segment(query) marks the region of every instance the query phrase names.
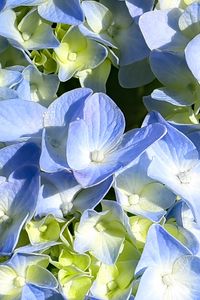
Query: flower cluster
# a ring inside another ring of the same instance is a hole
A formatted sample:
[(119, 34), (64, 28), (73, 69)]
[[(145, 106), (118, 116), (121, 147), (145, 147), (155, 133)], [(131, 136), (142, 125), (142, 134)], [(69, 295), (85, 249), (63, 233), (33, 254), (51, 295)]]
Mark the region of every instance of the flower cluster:
[[(5, 300), (163, 300), (200, 300), (200, 189), (199, 124), (200, 112), (200, 1), (182, 0), (81, 0), (1, 0), (0, 5), (0, 299)], [(148, 113), (140, 127), (125, 131), (125, 116), (119, 107), (106, 93), (106, 83), (112, 67), (118, 68), (118, 83), (123, 87), (140, 87), (156, 79), (151, 95), (143, 97)], [(62, 92), (60, 86), (73, 77), (78, 78), (81, 87)]]

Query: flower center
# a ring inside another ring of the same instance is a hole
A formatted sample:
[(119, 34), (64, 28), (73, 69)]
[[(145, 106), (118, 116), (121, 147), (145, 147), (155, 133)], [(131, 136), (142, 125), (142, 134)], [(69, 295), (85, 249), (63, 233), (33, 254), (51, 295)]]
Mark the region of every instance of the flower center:
[(36, 84), (30, 84), (30, 89), (32, 98), (38, 100), (39, 100), (39, 94), (38, 96), (39, 92), (38, 87)]
[(94, 162), (99, 163), (103, 161), (104, 159), (104, 153), (102, 151), (94, 150), (95, 151), (91, 152), (91, 161)]
[(128, 197), (128, 201), (131, 207), (132, 204), (133, 205), (137, 205), (139, 202), (140, 198), (138, 194), (133, 194)]
[(105, 225), (101, 222), (97, 223), (95, 227), (98, 232), (104, 232), (106, 229)]
[(73, 206), (73, 203), (71, 202), (65, 202), (63, 203), (62, 203), (60, 208), (64, 216), (66, 216), (71, 210)]
[(188, 171), (184, 171), (180, 172), (180, 173), (176, 175), (179, 180), (181, 184), (189, 184), (191, 181), (191, 177)]
[(46, 231), (48, 228), (48, 226), (44, 224), (39, 227), (39, 231), (42, 233), (46, 232)]
[(77, 57), (77, 53), (75, 52), (70, 52), (68, 55), (68, 60), (72, 62), (76, 61)]
[(20, 276), (18, 276), (14, 279), (14, 283), (15, 287), (20, 288), (24, 286), (26, 282), (24, 277)]
[(107, 283), (107, 289), (108, 291), (112, 291), (116, 289), (118, 286), (117, 282), (115, 280), (111, 280), (111, 281)]
[(0, 211), (0, 224), (9, 220), (9, 216), (7, 215), (5, 211), (1, 210)]
[(174, 283), (174, 279), (172, 274), (168, 273), (169, 274), (165, 274), (162, 276), (162, 280), (164, 284), (164, 285), (169, 286), (173, 284)]
[(22, 37), (24, 41), (28, 41), (30, 38), (31, 36), (32, 35), (26, 32), (22, 32)]

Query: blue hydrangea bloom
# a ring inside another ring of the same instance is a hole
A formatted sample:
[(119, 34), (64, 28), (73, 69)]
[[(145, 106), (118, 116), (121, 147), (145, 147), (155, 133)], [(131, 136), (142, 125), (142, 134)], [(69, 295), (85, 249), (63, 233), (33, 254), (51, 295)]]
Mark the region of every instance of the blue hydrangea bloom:
[(46, 108), (37, 103), (31, 101), (27, 101), (16, 99), (12, 99), (10, 100), (0, 101), (0, 122), (1, 124), (0, 141), (5, 142), (12, 142), (25, 141), (29, 139), (33, 139), (37, 140), (41, 138), (41, 134), (42, 134), (41, 130), (43, 126), (43, 116), (46, 110)]
[(6, 181), (0, 184), (0, 192), (1, 196), (0, 205), (0, 232), (1, 236), (0, 245), (0, 255), (10, 255), (13, 251), (17, 244), (20, 232), (24, 224), (33, 217), (36, 206), (39, 189), (39, 173), (37, 168), (32, 166), (26, 166), (19, 168), (15, 171), (8, 177), (8, 181)]
[(28, 100), (38, 102), (44, 105), (44, 106), (48, 106), (56, 97), (56, 93), (58, 89), (59, 85), (59, 81), (57, 75), (52, 74), (46, 75), (40, 72), (34, 67), (30, 65), (23, 69), (23, 70), (21, 74), (22, 78), (21, 82), (17, 85), (16, 90), (19, 98), (23, 100)]
[[(137, 1), (119, 1), (109, 0), (103, 1), (103, 0), (99, 2), (93, 1), (84, 1), (82, 5), (86, 17), (86, 21), (78, 27), (83, 34), (90, 38), (100, 42), (107, 46), (111, 47), (110, 53), (114, 52), (119, 58), (119, 81), (122, 86), (127, 87), (136, 87), (148, 83), (153, 80), (154, 77), (149, 66), (147, 58), (149, 55), (149, 50), (145, 42), (138, 25), (137, 18), (142, 12), (152, 8), (152, 1), (146, 2), (141, 4)], [(142, 72), (143, 68), (145, 71)], [(137, 76), (133, 75), (137, 74)]]
[(55, 22), (67, 24), (77, 25), (82, 22), (84, 17), (83, 14), (80, 4), (80, 0), (70, 0), (66, 1), (62, 0), (47, 0), (49, 1), (41, 0), (5, 0), (4, 6), (2, 8), (6, 9), (11, 8), (15, 8), (21, 6), (37, 6), (38, 12), (42, 18), (43, 18), (52, 22)]
[(198, 150), (196, 148), (189, 138), (169, 124), (157, 113), (152, 113), (146, 118), (145, 125), (150, 123), (159, 121), (167, 126), (167, 134), (159, 141), (153, 144), (149, 152), (149, 156), (153, 158), (148, 170), (148, 175), (152, 178), (161, 182), (169, 188), (176, 194), (185, 200), (191, 208), (198, 223), (200, 219), (199, 216), (200, 210), (198, 202), (200, 189), (198, 182), (198, 180), (200, 169), (200, 163)]
[(112, 177), (99, 184), (95, 186), (86, 189), (82, 189), (80, 185), (75, 179), (72, 173), (64, 171), (52, 173), (51, 174), (42, 172), (41, 185), (35, 215), (38, 218), (51, 214), (60, 219), (63, 219), (66, 215), (70, 213), (74, 213), (77, 211), (82, 212), (87, 209), (91, 209), (95, 207), (102, 200), (104, 196), (109, 190), (113, 182)]
[[(128, 218), (121, 208), (119, 204), (113, 201), (104, 200), (102, 201), (103, 211), (99, 213), (94, 210), (85, 210), (81, 217), (80, 222), (77, 228), (75, 233), (74, 248), (78, 253), (84, 253), (89, 251), (100, 261), (105, 264), (111, 265), (115, 263), (119, 255), (123, 248), (124, 243), (126, 238), (133, 241), (133, 235), (132, 235)], [(90, 232), (90, 239), (88, 239), (88, 232)]]
[(168, 218), (169, 220), (173, 218), (184, 236), (185, 236), (186, 241), (185, 245), (192, 251), (192, 253), (198, 256), (200, 255), (200, 227), (195, 220), (194, 213), (193, 215), (192, 211), (188, 205), (183, 201), (178, 201), (174, 206), (169, 212), (167, 216), (167, 220)]
[(18, 24), (17, 20), (17, 16), (15, 10), (8, 9), (0, 12), (0, 35), (8, 39), (12, 46), (24, 51), (36, 49), (53, 48), (57, 47), (59, 44), (59, 42), (53, 34), (53, 30), (50, 24), (44, 22), (38, 14), (36, 10), (34, 9), (28, 12), (22, 19)]
[(151, 161), (149, 159), (146, 153), (143, 153), (139, 158), (135, 160), (133, 165), (129, 168), (127, 168), (118, 175), (116, 177), (114, 186), (117, 200), (125, 211), (148, 218), (154, 222), (159, 222), (166, 213), (166, 210), (174, 204), (177, 195), (174, 194), (162, 184), (153, 180), (147, 176), (147, 171)]
[(65, 298), (56, 291), (58, 284), (56, 278), (49, 271), (45, 269), (49, 265), (49, 260), (48, 256), (36, 254), (17, 253), (12, 256), (10, 260), (0, 265), (0, 283), (1, 287), (0, 296), (3, 298), (11, 297), (14, 299), (20, 299), (24, 300), (29, 299), (45, 299), (56, 299), (60, 300)]
[(146, 299), (150, 300), (171, 299), (181, 299), (185, 300), (194, 299), (198, 299), (200, 294), (198, 284), (200, 273), (200, 258), (196, 256), (191, 255), (191, 252), (173, 237), (169, 234), (159, 225), (152, 225), (149, 231), (145, 247), (140, 260), (136, 268), (136, 275), (142, 275), (137, 293), (135, 299), (140, 300)]
[[(106, 95), (99, 93), (91, 96), (86, 99), (83, 110), (83, 117), (76, 120), (70, 123), (69, 127), (67, 143), (67, 161), (69, 166), (73, 171), (75, 177), (80, 184), (85, 187), (99, 183), (130, 163), (141, 154), (145, 151), (147, 147), (162, 137), (166, 130), (157, 123), (154, 128), (152, 127), (148, 127), (141, 129), (130, 131), (123, 135), (125, 124), (124, 116), (114, 102)], [(145, 138), (148, 134), (148, 139)]]

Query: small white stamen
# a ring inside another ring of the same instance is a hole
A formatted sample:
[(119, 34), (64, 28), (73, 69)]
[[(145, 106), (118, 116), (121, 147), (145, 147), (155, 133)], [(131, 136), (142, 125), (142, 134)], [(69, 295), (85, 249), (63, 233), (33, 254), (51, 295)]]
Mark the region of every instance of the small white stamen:
[(9, 220), (9, 216), (7, 215), (5, 211), (1, 210), (0, 211), (0, 224)]
[(24, 277), (20, 276), (18, 276), (14, 279), (14, 283), (15, 287), (20, 288), (24, 286), (26, 282)]
[(72, 62), (76, 61), (77, 57), (77, 53), (75, 52), (70, 52), (68, 55), (68, 60)]
[(182, 171), (184, 172), (179, 172), (181, 173), (177, 174), (177, 178), (178, 178), (181, 184), (189, 184), (191, 181), (191, 177), (188, 171)]
[(26, 32), (23, 32), (22, 35), (22, 37), (24, 41), (28, 41), (30, 38), (31, 36), (32, 35)]
[(64, 216), (66, 216), (71, 210), (73, 206), (73, 203), (71, 202), (64, 202), (63, 204), (62, 202), (60, 209), (61, 209)]
[(135, 205), (137, 205), (139, 202), (140, 198), (138, 194), (133, 194), (128, 197), (128, 201), (130, 205), (130, 206)]
[(104, 159), (104, 153), (102, 151), (94, 150), (95, 151), (91, 152), (91, 161), (94, 162), (99, 163), (103, 161)]
[(39, 229), (40, 232), (43, 233), (47, 230), (48, 226), (44, 224), (40, 226)]
[(173, 275), (169, 273), (168, 274), (164, 274), (162, 277), (162, 282), (163, 280), (164, 285), (169, 286), (173, 285), (174, 281)]
[(95, 227), (98, 232), (104, 232), (106, 229), (105, 225), (101, 222), (97, 223)]
[(110, 291), (114, 290), (118, 287), (118, 283), (117, 285), (116, 281), (113, 280), (107, 283), (107, 290)]

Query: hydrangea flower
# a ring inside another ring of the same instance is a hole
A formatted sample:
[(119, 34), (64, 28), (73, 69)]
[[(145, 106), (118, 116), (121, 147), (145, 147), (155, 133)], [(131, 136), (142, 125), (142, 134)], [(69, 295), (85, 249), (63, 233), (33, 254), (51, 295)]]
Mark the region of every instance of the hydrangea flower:
[[(191, 209), (189, 207), (184, 201), (179, 201), (170, 211), (167, 217), (170, 220), (171, 219), (175, 220), (177, 225), (182, 229), (183, 234), (185, 233), (186, 238), (188, 238), (186, 246), (196, 255), (199, 256), (200, 250), (199, 246), (200, 232), (200, 228), (195, 219)], [(191, 235), (190, 237), (188, 233), (188, 231)]]
[(8, 261), (0, 265), (0, 287), (1, 285), (0, 296), (3, 298), (27, 299), (33, 299), (39, 297), (42, 299), (64, 299), (64, 297), (55, 290), (58, 285), (56, 278), (49, 271), (45, 269), (48, 266), (49, 262), (48, 256), (44, 255), (33, 254), (17, 253)]
[[(78, 253), (84, 253), (91, 250), (92, 255), (105, 264), (110, 265), (114, 264), (119, 256), (124, 247), (125, 239), (130, 240), (132, 239), (130, 228), (127, 217), (120, 207), (116, 202), (103, 200), (102, 205), (103, 203), (103, 211), (99, 213), (93, 210), (87, 210), (83, 213), (78, 226), (75, 233), (74, 248)], [(90, 239), (88, 239), (88, 232), (90, 232)]]
[(85, 189), (82, 188), (80, 184), (76, 181), (73, 175), (69, 172), (63, 171), (52, 173), (42, 173), (41, 184), (35, 215), (37, 217), (47, 216), (49, 214), (53, 214), (56, 218), (62, 219), (70, 213), (77, 212), (77, 211), (82, 212), (86, 209), (93, 208), (102, 200), (104, 196), (109, 190), (112, 184), (113, 180), (110, 178), (99, 184), (95, 186)]
[(126, 300), (130, 299), (130, 295), (132, 291), (132, 289), (134, 278), (134, 271), (139, 258), (138, 252), (134, 246), (130, 243), (126, 241), (125, 244), (124, 249), (120, 255), (116, 263), (112, 265), (101, 264), (95, 280), (91, 288), (91, 294), (98, 299), (111, 300), (111, 299), (120, 300)]
[[(147, 5), (146, 1), (142, 4), (138, 4), (137, 1), (116, 1), (110, 0), (108, 1), (100, 1), (100, 3), (93, 1), (84, 1), (82, 5), (86, 20), (83, 24), (79, 25), (79, 28), (83, 34), (90, 38), (100, 42), (107, 46), (111, 47), (112, 51), (119, 57), (119, 81), (122, 86), (129, 87), (135, 87), (152, 81), (154, 77), (149, 67), (148, 62), (146, 59), (150, 53), (142, 35), (137, 22), (134, 18), (137, 18), (142, 12), (152, 8), (152, 0)], [(145, 68), (146, 71), (138, 77), (132, 76), (130, 75), (140, 71), (141, 68)], [(129, 75), (127, 77), (127, 71)]]
[[(14, 10), (9, 9), (0, 13), (0, 35), (7, 38), (11, 44), (13, 46), (23, 51), (31, 49), (55, 48), (60, 44), (53, 34), (53, 31), (50, 25), (46, 22), (40, 17), (35, 9), (32, 10), (23, 17), (20, 22), (17, 20), (17, 16)], [(36, 25), (36, 30), (34, 29)]]
[(149, 156), (153, 158), (148, 169), (148, 174), (150, 177), (163, 183), (175, 193), (186, 201), (192, 209), (196, 218), (197, 222), (199, 222), (199, 207), (198, 203), (199, 195), (199, 189), (198, 178), (200, 170), (199, 169), (200, 165), (199, 154), (194, 144), (182, 133), (169, 124), (158, 114), (153, 113), (146, 119), (147, 123), (156, 122), (159, 120), (166, 125), (168, 131), (164, 138), (153, 145), (149, 152)]
[(99, 66), (105, 59), (107, 55), (107, 51), (104, 46), (94, 41), (90, 40), (83, 36), (77, 27), (70, 27), (62, 39), (60, 45), (53, 50), (55, 51), (54, 58), (58, 65), (58, 76), (61, 81), (67, 81), (79, 71), (81, 71), (89, 69), (93, 69)]
[(44, 105), (44, 106), (48, 106), (56, 97), (56, 93), (58, 89), (59, 85), (59, 81), (57, 76), (52, 74), (46, 75), (41, 73), (35, 68), (31, 65), (27, 66), (22, 72), (21, 76), (23, 76), (23, 80), (19, 83), (16, 89), (19, 98), (23, 100), (28, 100), (38, 102)]
[(153, 180), (147, 176), (147, 171), (149, 166), (151, 162), (148, 158), (145, 152), (140, 158), (135, 161), (133, 166), (126, 169), (117, 176), (115, 180), (115, 189), (117, 200), (120, 204), (124, 210), (134, 214), (143, 216), (155, 222), (159, 222), (162, 218), (166, 212), (166, 209), (170, 207), (174, 204), (176, 197), (173, 193), (162, 184)]
[[(152, 51), (150, 57), (150, 64), (153, 72), (160, 82), (164, 83), (164, 88), (158, 89), (153, 92), (151, 96), (154, 99), (158, 100), (157, 105), (164, 108), (158, 109), (160, 113), (171, 106), (162, 103), (163, 101), (172, 104), (171, 111), (179, 109), (173, 106), (180, 106), (180, 110), (181, 110), (184, 105), (188, 107), (194, 105), (192, 108), (194, 110), (193, 123), (198, 122), (199, 104), (199, 83), (198, 58), (196, 55), (199, 43), (199, 36), (200, 32), (197, 25), (199, 21), (199, 3), (194, 1), (183, 3), (184, 1), (171, 1), (172, 9), (156, 10), (143, 14), (139, 20), (139, 24), (147, 44)], [(189, 108), (187, 113), (185, 109), (186, 118), (181, 120), (185, 123), (191, 116), (192, 112)], [(160, 29), (158, 34), (154, 31), (158, 23)], [(173, 8), (174, 6), (178, 7), (180, 3), (185, 10), (182, 10), (177, 8)], [(176, 120), (173, 115), (173, 119), (176, 123)], [(154, 104), (152, 104), (152, 110), (153, 109)], [(165, 0), (164, 6), (167, 2)]]
[(37, 200), (39, 189), (39, 176), (37, 168), (30, 166), (26, 166), (19, 168), (13, 173), (8, 177), (8, 182), (4, 182), (0, 184), (0, 192), (1, 196), (0, 205), (0, 232), (1, 236), (0, 245), (0, 255), (10, 255), (13, 251), (18, 241), (20, 232), (25, 223), (33, 217), (34, 211), (36, 207)]
[(139, 262), (136, 268), (136, 276), (142, 275), (137, 293), (135, 299), (138, 300), (146, 299), (150, 300), (157, 299), (173, 299), (173, 298), (186, 300), (193, 299), (198, 299), (199, 295), (199, 289), (198, 284), (200, 273), (200, 261), (199, 257), (191, 255), (190, 251), (169, 234), (159, 225), (152, 225), (149, 231), (145, 247)]
[[(110, 176), (121, 168), (123, 168), (145, 151), (147, 147), (161, 137), (165, 133), (158, 123), (155, 128), (151, 127), (130, 131), (123, 135), (124, 128), (125, 124), (123, 114), (116, 106), (109, 97), (103, 94), (94, 94), (94, 95), (86, 99), (83, 112), (83, 118), (74, 121), (70, 123), (69, 127), (67, 143), (67, 160), (70, 167), (73, 171), (75, 177), (80, 184), (85, 187), (99, 183)], [(148, 135), (148, 139), (144, 138)]]

